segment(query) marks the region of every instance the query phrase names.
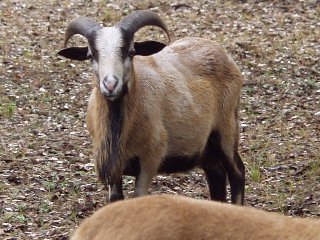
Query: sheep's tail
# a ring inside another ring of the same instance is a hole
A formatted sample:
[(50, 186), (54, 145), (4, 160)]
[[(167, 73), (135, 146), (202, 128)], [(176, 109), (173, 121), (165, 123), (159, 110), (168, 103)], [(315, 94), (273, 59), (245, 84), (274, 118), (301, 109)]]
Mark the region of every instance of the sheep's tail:
[(105, 137), (102, 137), (100, 145), (96, 152), (96, 170), (100, 181), (106, 186), (113, 184), (117, 182), (121, 179), (122, 175), (121, 152), (120, 141), (123, 125), (124, 116), (121, 107), (121, 103), (117, 101), (109, 104), (108, 125), (106, 129)]

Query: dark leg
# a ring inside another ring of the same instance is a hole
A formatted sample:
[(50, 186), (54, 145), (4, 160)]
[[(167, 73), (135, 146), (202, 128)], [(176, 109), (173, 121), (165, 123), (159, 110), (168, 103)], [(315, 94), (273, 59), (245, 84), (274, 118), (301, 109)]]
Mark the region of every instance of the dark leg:
[[(243, 204), (244, 200), (244, 186), (245, 182), (244, 165), (238, 153), (234, 144), (234, 139), (227, 139), (226, 136), (222, 143), (221, 135), (217, 130), (211, 133), (208, 141), (206, 149), (205, 156), (203, 163), (203, 168), (206, 172), (211, 196), (212, 199), (216, 200), (218, 196), (215, 194), (219, 194), (219, 197), (222, 197), (223, 185), (225, 189), (226, 180), (225, 177), (227, 173), (229, 179), (231, 191), (231, 202), (235, 204)], [(222, 144), (224, 144), (224, 148), (222, 148)], [(211, 191), (211, 188), (216, 189)], [(209, 174), (207, 173), (210, 168)], [(227, 151), (223, 150), (227, 148)]]
[(219, 164), (213, 169), (204, 169), (206, 176), (209, 188), (210, 194), (211, 199), (217, 201), (226, 202), (226, 173), (224, 167), (220, 164)]
[(212, 200), (218, 200), (216, 201), (226, 202), (226, 170), (221, 160), (224, 156), (223, 152), (220, 146), (220, 136), (218, 132), (214, 130), (211, 134), (208, 140), (203, 159), (202, 167), (206, 174), (208, 184), (210, 192), (210, 196)]
[(243, 205), (244, 203), (244, 198), (245, 178), (245, 167), (238, 152), (235, 152), (234, 157), (234, 164), (236, 165), (237, 169), (231, 168), (226, 170), (231, 173), (229, 175), (228, 173), (231, 190), (231, 202), (234, 203)]
[(244, 199), (245, 177), (245, 167), (237, 151), (234, 154), (234, 158), (232, 159), (227, 157), (227, 155), (226, 154), (224, 158), (222, 158), (222, 162), (226, 170), (229, 180), (231, 191), (231, 203), (236, 204), (243, 205), (244, 203)]
[(124, 198), (122, 186), (122, 177), (119, 181), (114, 184), (112, 184), (109, 188), (109, 200), (110, 202), (114, 202), (119, 200), (123, 200)]

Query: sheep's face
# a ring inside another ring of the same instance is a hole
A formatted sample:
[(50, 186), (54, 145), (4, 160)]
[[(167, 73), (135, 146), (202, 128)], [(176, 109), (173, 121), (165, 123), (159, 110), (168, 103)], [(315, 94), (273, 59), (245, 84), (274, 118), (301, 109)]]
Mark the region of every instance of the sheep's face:
[(65, 45), (71, 36), (78, 34), (85, 36), (88, 40), (88, 47), (73, 47), (65, 48), (59, 51), (58, 54), (67, 58), (81, 61), (91, 59), (93, 68), (97, 81), (97, 86), (101, 92), (108, 100), (113, 101), (117, 99), (129, 90), (131, 85), (133, 73), (133, 57), (136, 55), (141, 55), (146, 56), (154, 54), (162, 50), (166, 45), (162, 43), (154, 41), (136, 42), (133, 41), (133, 36), (135, 32), (120, 26), (108, 27), (101, 27), (94, 22), (85, 18), (81, 18), (71, 23), (71, 27), (67, 29)]
[(135, 53), (133, 39), (127, 38), (120, 28), (112, 27), (108, 28), (103, 28), (97, 31), (94, 38), (89, 41), (88, 57), (92, 60), (92, 64), (94, 72), (98, 81), (98, 86), (100, 90), (109, 100), (113, 101), (126, 92), (125, 90), (130, 87), (130, 82), (132, 74), (132, 63)]

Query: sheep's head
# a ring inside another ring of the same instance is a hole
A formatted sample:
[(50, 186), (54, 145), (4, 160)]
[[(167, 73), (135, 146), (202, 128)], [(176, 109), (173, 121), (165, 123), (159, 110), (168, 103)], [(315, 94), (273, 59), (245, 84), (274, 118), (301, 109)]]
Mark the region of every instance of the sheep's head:
[(73, 20), (67, 27), (65, 39), (65, 48), (69, 39), (75, 34), (79, 34), (87, 38), (88, 42), (88, 47), (72, 47), (63, 49), (57, 53), (65, 58), (82, 61), (90, 59), (92, 62), (93, 69), (97, 79), (97, 84), (101, 91), (111, 102), (121, 96), (130, 85), (133, 68), (133, 57), (136, 55), (150, 55), (160, 51), (165, 47), (165, 44), (153, 41), (142, 42), (140, 43), (134, 42), (134, 34), (143, 27), (148, 26), (156, 26), (162, 28), (166, 33), (170, 39), (168, 29), (159, 16), (152, 12), (147, 10), (140, 10), (130, 14), (121, 21), (112, 27), (102, 27), (94, 21), (85, 17), (80, 17)]

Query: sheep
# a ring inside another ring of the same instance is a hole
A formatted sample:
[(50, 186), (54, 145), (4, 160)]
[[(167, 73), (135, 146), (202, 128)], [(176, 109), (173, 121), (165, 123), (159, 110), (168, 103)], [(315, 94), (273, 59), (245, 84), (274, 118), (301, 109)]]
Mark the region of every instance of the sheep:
[[(231, 203), (244, 204), (245, 167), (238, 152), (239, 135), (238, 116), (239, 101), (243, 78), (237, 65), (220, 45), (214, 41), (193, 37), (183, 38), (167, 45), (158, 41), (135, 42), (134, 35), (138, 30), (146, 26), (156, 26), (165, 31), (170, 43), (170, 36), (167, 26), (157, 14), (148, 10), (134, 11), (112, 27), (103, 27), (87, 17), (75, 18), (66, 28), (64, 48), (57, 53), (66, 58), (81, 61), (91, 59), (94, 75), (93, 88), (89, 101), (87, 113), (87, 128), (93, 140), (93, 148), (98, 178), (109, 190), (109, 201), (113, 202), (124, 198), (122, 187), (122, 175), (130, 175), (136, 178), (134, 196), (142, 196), (148, 194), (148, 188), (157, 173), (171, 173), (187, 171), (197, 166), (202, 168), (206, 175), (211, 199), (219, 201), (226, 201), (226, 184), (228, 176), (231, 190)], [(69, 39), (77, 33), (87, 38), (88, 47), (66, 47)]]
[(127, 200), (106, 205), (91, 216), (84, 220), (71, 236), (71, 240), (105, 240), (109, 239), (116, 240), (122, 240), (126, 239), (135, 240), (141, 239), (156, 240), (164, 239), (169, 240), (192, 240), (196, 239), (209, 240), (227, 240), (231, 239), (246, 240), (281, 240), (285, 239), (296, 240), (320, 240), (320, 220), (289, 217), (252, 208), (205, 200), (194, 199), (182, 196), (166, 195), (151, 195), (149, 196)]

